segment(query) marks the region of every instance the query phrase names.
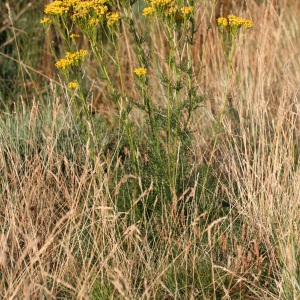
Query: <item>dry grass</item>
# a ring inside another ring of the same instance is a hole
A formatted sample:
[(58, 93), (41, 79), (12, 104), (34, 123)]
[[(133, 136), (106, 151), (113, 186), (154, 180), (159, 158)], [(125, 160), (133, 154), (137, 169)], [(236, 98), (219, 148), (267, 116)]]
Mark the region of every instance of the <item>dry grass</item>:
[[(255, 25), (244, 37), (239, 39), (227, 100), (228, 112), (223, 120), (223, 127), (216, 150), (211, 160), (212, 174), (206, 191), (200, 193), (205, 166), (210, 159), (215, 122), (218, 117), (225, 89), (226, 65), (219, 34), (214, 26), (207, 31), (212, 11), (200, 5), (199, 16), (203, 15), (198, 41), (194, 47), (195, 70), (202, 61), (204, 68), (198, 77), (201, 89), (208, 99), (194, 116), (193, 164), (186, 177), (194, 183), (172, 199), (165, 199), (163, 192), (154, 199), (153, 207), (161, 213), (148, 216), (146, 212), (155, 184), (150, 178), (147, 185), (126, 170), (126, 163), (115, 149), (106, 152), (110, 139), (105, 127), (99, 130), (99, 150), (92, 165), (88, 146), (82, 142), (78, 126), (72, 116), (71, 102), (64, 90), (49, 89), (51, 105), (40, 105), (34, 101), (30, 108), (23, 104), (10, 113), (2, 115), (0, 123), (0, 298), (5, 299), (287, 299), (299, 299), (300, 295), (300, 235), (299, 142), (299, 20), (300, 7), (297, 1), (279, 2), (279, 14), (269, 0), (259, 6), (255, 1), (247, 1), (247, 10), (243, 13), (253, 20)], [(105, 86), (94, 82), (94, 103), (106, 117), (117, 121), (105, 94)], [(123, 68), (135, 67), (134, 53), (128, 35), (120, 45), (120, 50), (124, 55)], [(154, 52), (158, 58), (163, 56), (163, 38), (157, 33), (149, 37), (155, 41)], [(156, 65), (163, 63), (157, 59), (152, 66), (152, 85), (159, 96), (160, 82), (154, 81)], [(126, 77), (128, 93), (135, 98), (137, 93), (132, 84), (134, 78)], [(140, 195), (132, 193), (132, 180), (139, 182)], [(139, 219), (134, 217), (135, 207), (142, 207), (143, 214)], [(121, 132), (116, 135), (115, 144), (121, 143)], [(90, 69), (87, 77), (94, 73)]]

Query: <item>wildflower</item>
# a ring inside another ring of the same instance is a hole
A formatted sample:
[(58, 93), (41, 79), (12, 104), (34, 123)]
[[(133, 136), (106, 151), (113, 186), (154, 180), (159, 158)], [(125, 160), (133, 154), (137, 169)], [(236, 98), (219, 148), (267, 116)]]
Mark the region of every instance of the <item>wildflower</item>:
[(96, 4), (103, 4), (108, 1), (106, 0), (93, 0), (93, 3)]
[(64, 70), (73, 63), (70, 60), (63, 58), (61, 59), (55, 63), (55, 66), (59, 69)]
[(72, 90), (76, 89), (79, 85), (78, 84), (76, 81), (72, 81), (74, 82), (69, 82), (68, 84), (68, 88)]
[(89, 19), (88, 23), (91, 27), (92, 26), (96, 25), (99, 21), (100, 20), (96, 18), (92, 18), (90, 19)]
[(71, 36), (68, 36), (72, 39), (75, 39), (80, 37), (80, 35), (78, 34), (73, 34), (75, 33), (69, 35)]
[(244, 26), (245, 29), (249, 28), (253, 26), (253, 22), (251, 20), (247, 20), (233, 15), (228, 15), (227, 18), (225, 18), (221, 17), (217, 19), (218, 26), (222, 32), (224, 28), (225, 29), (229, 31), (237, 33), (241, 26)]
[(77, 22), (83, 19), (84, 21), (85, 19), (88, 14), (88, 10), (84, 10), (86, 11), (82, 11), (75, 13), (74, 12), (71, 16), (71, 19), (75, 22)]
[(76, 3), (75, 7), (74, 5), (74, 10), (78, 12), (83, 11), (87, 11), (92, 8), (94, 7), (94, 3), (91, 1), (84, 1)]
[(101, 16), (99, 17), (106, 15), (104, 14), (108, 11), (108, 7), (106, 6), (100, 5), (102, 6), (98, 6), (94, 7), (94, 10), (97, 16)]
[(249, 28), (253, 26), (255, 24), (250, 20), (244, 20), (244, 24), (243, 24), (245, 28)]
[(71, 63), (71, 64), (76, 63), (80, 60), (82, 60), (87, 54), (87, 50), (80, 50), (76, 52), (67, 52), (66, 55), (66, 59), (72, 62)]
[(229, 15), (227, 16), (228, 22), (230, 27), (241, 27), (239, 26), (243, 25), (243, 21), (244, 19), (237, 17), (233, 15)]
[(185, 16), (189, 15), (193, 12), (194, 8), (193, 6), (184, 6), (186, 7), (182, 7), (181, 10), (182, 14)]
[(154, 8), (152, 7), (146, 7), (145, 9), (144, 7), (143, 14), (141, 15), (146, 16), (152, 14), (154, 12)]
[(81, 59), (82, 61), (87, 54), (87, 51), (85, 50), (80, 50), (76, 52), (67, 52), (65, 58), (63, 58), (56, 62), (55, 66), (60, 69), (62, 70), (66, 70), (69, 66), (76, 65), (78, 64)]
[(142, 68), (136, 68), (134, 71), (135, 74), (139, 77), (145, 76), (147, 74), (147, 70), (148, 69), (144, 68), (140, 67)]
[(228, 23), (227, 19), (223, 17), (219, 17), (217, 20), (218, 26), (221, 27), (225, 27), (229, 24)]
[(41, 24), (52, 24), (53, 23), (52, 20), (46, 17), (41, 20), (40, 21)]
[(67, 2), (59, 1), (55, 0), (55, 1), (47, 5), (44, 11), (47, 15), (56, 15), (61, 16), (65, 13), (68, 12), (69, 8), (69, 4)]
[(69, 6), (71, 6), (76, 4), (81, 1), (79, 0), (68, 0), (64, 2), (68, 2)]
[(152, 6), (152, 7), (157, 8), (163, 8), (171, 6), (173, 3), (174, 5), (174, 0), (151, 0), (150, 2)]
[(107, 25), (109, 26), (113, 26), (120, 18), (120, 16), (118, 12), (110, 12), (106, 14), (107, 18)]
[(166, 15), (174, 15), (175, 13), (175, 16), (178, 10), (178, 6), (176, 5), (170, 7), (165, 11)]

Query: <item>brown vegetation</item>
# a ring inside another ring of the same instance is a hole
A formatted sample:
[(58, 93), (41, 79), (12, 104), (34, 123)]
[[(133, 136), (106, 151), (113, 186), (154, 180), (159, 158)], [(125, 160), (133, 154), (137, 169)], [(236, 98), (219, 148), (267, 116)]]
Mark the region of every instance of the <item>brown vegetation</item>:
[[(299, 20), (300, 6), (298, 1), (259, 1), (249, 0), (244, 14), (251, 17), (255, 25), (247, 34), (239, 37), (233, 63), (233, 74), (226, 94), (227, 66), (219, 34), (213, 24), (215, 16), (239, 12), (238, 2), (221, 1), (215, 10), (200, 5), (198, 40), (194, 46), (194, 64), (199, 87), (207, 99), (199, 107), (193, 119), (193, 139), (189, 151), (193, 159), (185, 176), (193, 185), (183, 189), (182, 193), (168, 198), (158, 194), (151, 204), (159, 211), (159, 216), (146, 214), (155, 184), (151, 176), (147, 185), (130, 173), (124, 157), (118, 151), (124, 132), (115, 132), (115, 144), (110, 148), (111, 128), (96, 131), (102, 147), (95, 155), (95, 164), (90, 164), (91, 156), (88, 145), (83, 144), (72, 111), (72, 101), (63, 86), (34, 72), (38, 70), (59, 81), (56, 69), (51, 67), (49, 44), (45, 46), (47, 53), (33, 56), (28, 46), (20, 45), (23, 62), (12, 56), (17, 62), (2, 81), (20, 79), (20, 68), (29, 76), (25, 80), (38, 85), (33, 94), (27, 94), (30, 105), (23, 104), (26, 93), (8, 88), (4, 100), (13, 103), (14, 110), (0, 115), (0, 299), (238, 299), (282, 300), (300, 299), (300, 251), (300, 196), (299, 191), (300, 169), (300, 112), (299, 99), (300, 63), (298, 50), (300, 46)], [(103, 116), (113, 112), (105, 84), (100, 79), (90, 80), (96, 71), (91, 64), (85, 72), (90, 90), (91, 101), (100, 102), (98, 116), (104, 125)], [(155, 77), (156, 67), (164, 64), (165, 53), (160, 32), (150, 32), (148, 38), (155, 42), (152, 51), (158, 59), (151, 66), (150, 77), (153, 101), (158, 101), (163, 84)], [(128, 32), (123, 27), (120, 42), (122, 69), (129, 70), (137, 65)], [(19, 29), (18, 37), (34, 36), (30, 28), (20, 27), (30, 19), (15, 11), (19, 2), (15, 2), (16, 6), (12, 7), (14, 26)], [(6, 23), (1, 24), (8, 35), (0, 46), (0, 57), (6, 64), (8, 59), (3, 49), (8, 45), (15, 51), (14, 37), (8, 29), (7, 13), (2, 4)], [(138, 98), (139, 93), (134, 84), (132, 72), (123, 80), (132, 97)], [(222, 112), (220, 108), (224, 97), (227, 105), (221, 128), (216, 128), (216, 121)], [(203, 190), (203, 178), (211, 156), (209, 183)], [(139, 205), (146, 212), (139, 221), (131, 217)], [(131, 184), (134, 179), (140, 184), (140, 193), (134, 198)], [(215, 153), (211, 157), (213, 140), (216, 133), (220, 136)], [(143, 116), (132, 110), (133, 122), (137, 123)], [(29, 70), (27, 57), (36, 63)], [(129, 206), (120, 210), (126, 199), (130, 199)], [(42, 32), (40, 46), (44, 46), (45, 36)], [(35, 16), (36, 8), (33, 3), (31, 14)]]

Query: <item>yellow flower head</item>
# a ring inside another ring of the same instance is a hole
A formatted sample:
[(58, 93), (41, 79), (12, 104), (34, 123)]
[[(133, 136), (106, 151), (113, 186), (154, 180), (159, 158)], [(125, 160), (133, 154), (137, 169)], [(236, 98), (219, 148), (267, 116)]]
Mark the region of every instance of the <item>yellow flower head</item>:
[(94, 7), (94, 3), (91, 1), (84, 1), (76, 3), (75, 7), (74, 5), (74, 10), (78, 12), (83, 11), (87, 11), (92, 8)]
[(189, 15), (193, 12), (194, 8), (193, 6), (184, 6), (186, 7), (182, 7), (181, 10), (182, 14), (185, 16)]
[(44, 12), (48, 15), (56, 15), (61, 16), (65, 13), (68, 12), (70, 6), (68, 2), (60, 1), (55, 0), (55, 1), (51, 3), (46, 6)]
[(61, 59), (60, 60), (56, 62), (55, 66), (59, 69), (64, 70), (72, 64), (72, 62), (70, 60), (63, 58)]
[(108, 6), (105, 6), (102, 5), (94, 7), (94, 10), (97, 16), (101, 16), (100, 17), (105, 15), (108, 10)]
[(140, 67), (142, 68), (136, 68), (134, 71), (135, 74), (139, 77), (145, 76), (147, 74), (147, 70), (148, 69), (144, 68)]
[(103, 4), (106, 2), (109, 2), (106, 0), (93, 0), (93, 3), (102, 5)]
[(74, 82), (69, 82), (68, 84), (68, 88), (72, 90), (76, 89), (79, 85), (76, 81), (72, 81)]
[(229, 24), (228, 23), (227, 19), (223, 17), (219, 17), (217, 20), (218, 26), (221, 27), (225, 27)]
[(227, 17), (230, 28), (231, 27), (237, 26), (238, 27), (242, 25), (243, 25), (243, 20), (245, 19), (232, 15), (228, 15)]
[(66, 2), (70, 5), (68, 6), (72, 6), (78, 3), (79, 2), (81, 1), (79, 0), (64, 0), (64, 2)]
[(87, 50), (80, 50), (76, 52), (67, 52), (65, 58), (63, 58), (56, 62), (55, 66), (60, 69), (62, 70), (66, 70), (69, 66), (76, 65), (80, 62), (79, 61), (84, 59), (87, 54)]
[(70, 38), (73, 39), (79, 38), (80, 36), (81, 35), (77, 34), (72, 33), (71, 35), (70, 33)]
[(150, 2), (152, 7), (157, 8), (165, 8), (173, 5), (175, 1), (173, 0), (151, 0)]
[(154, 8), (152, 7), (146, 7), (145, 9), (144, 7), (143, 14), (141, 15), (146, 16), (152, 14), (154, 12)]
[(219, 25), (220, 30), (226, 29), (228, 31), (237, 33), (239, 29), (243, 26), (245, 27), (243, 28), (249, 28), (253, 26), (253, 22), (251, 20), (247, 20), (233, 15), (228, 15), (227, 18), (225, 18), (221, 17), (217, 19), (218, 27)]
[(249, 28), (253, 26), (254, 25), (253, 21), (249, 20), (244, 20), (244, 24), (243, 24), (245, 28)]
[[(81, 21), (85, 22), (89, 22), (89, 25), (93, 25), (97, 24), (101, 17), (101, 20), (103, 20), (108, 8), (106, 5), (102, 5), (106, 2), (102, 0), (80, 1), (76, 0), (78, 1), (73, 5), (73, 13), (71, 17), (72, 20), (77, 23)], [(98, 20), (98, 21), (95, 22), (95, 20)]]
[(175, 6), (171, 6), (165, 11), (166, 15), (176, 15), (176, 14), (178, 11), (178, 5), (173, 5)]
[(158, 12), (162, 12), (168, 14), (167, 11), (175, 4), (175, 0), (150, 0), (147, 2), (149, 2), (152, 8)]
[(97, 18), (91, 18), (90, 20), (89, 18), (88, 24), (91, 26), (97, 25), (99, 21), (99, 19)]
[(87, 50), (80, 50), (76, 52), (67, 52), (66, 55), (66, 59), (70, 60), (72, 63), (77, 62), (80, 60), (82, 60), (87, 54)]
[(110, 12), (106, 14), (107, 20), (107, 24), (108, 26), (112, 26), (116, 23), (117, 23), (120, 18), (120, 16), (118, 12)]
[(41, 24), (52, 24), (53, 23), (51, 19), (46, 17), (41, 20), (40, 21)]

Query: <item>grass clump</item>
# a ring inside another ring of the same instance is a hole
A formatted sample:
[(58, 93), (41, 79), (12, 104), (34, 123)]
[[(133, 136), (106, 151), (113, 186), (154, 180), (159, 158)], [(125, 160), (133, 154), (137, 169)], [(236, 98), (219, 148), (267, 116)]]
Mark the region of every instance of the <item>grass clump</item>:
[[(295, 46), (299, 41), (296, 14), (300, 9), (298, 3), (281, 4), (279, 12), (268, 2), (247, 1), (247, 11), (240, 11), (233, 5), (231, 10), (241, 17), (232, 14), (215, 19), (215, 1), (91, 1), (63, 0), (47, 4), (37, 3), (18, 14), (23, 2), (0, 6), (6, 15), (0, 47), (1, 59), (5, 60), (1, 80), (7, 81), (11, 61), (21, 70), (15, 78), (21, 83), (13, 89), (2, 89), (3, 110), (0, 117), (0, 223), (0, 298), (51, 299), (297, 299), (299, 295), (299, 220), (297, 212), (299, 205), (298, 181), (299, 175), (299, 124), (297, 55)], [(26, 58), (29, 52), (21, 46), (25, 38), (18, 30), (18, 18), (26, 17), (27, 10), (31, 15), (31, 21), (46, 29), (45, 33), (36, 29), (36, 40), (45, 45), (44, 57), (35, 56), (30, 67)], [(28, 82), (35, 83), (35, 92), (28, 89)]]

